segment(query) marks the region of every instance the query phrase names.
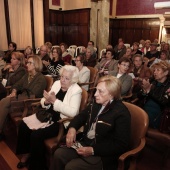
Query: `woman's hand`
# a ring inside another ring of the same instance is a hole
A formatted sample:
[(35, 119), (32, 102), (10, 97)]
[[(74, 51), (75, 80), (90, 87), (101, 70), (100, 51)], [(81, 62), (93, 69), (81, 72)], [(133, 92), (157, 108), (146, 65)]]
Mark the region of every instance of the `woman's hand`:
[(49, 64), (50, 66), (50, 62), (45, 60), (42, 60), (43, 64), (47, 67)]
[(77, 149), (77, 153), (80, 155), (84, 156), (85, 157), (92, 155), (93, 155), (93, 148), (91, 147), (81, 147)]
[(104, 68), (103, 68), (99, 70), (99, 73), (103, 73), (104, 72)]
[(108, 71), (104, 71), (104, 75), (108, 75)]
[(166, 92), (169, 97), (170, 95), (170, 87)]
[(68, 132), (66, 136), (66, 143), (67, 147), (71, 147), (73, 144), (74, 141), (75, 143), (76, 139), (76, 129), (74, 128), (69, 128)]
[(6, 70), (12, 68), (11, 64), (7, 64), (4, 68), (4, 70)]
[(152, 84), (150, 84), (149, 79), (147, 80), (143, 79), (142, 83), (142, 87), (145, 92), (148, 93), (149, 93), (149, 92), (151, 88)]
[(44, 91), (43, 95), (46, 100), (45, 99), (45, 104), (51, 104), (49, 103), (54, 104), (55, 100), (56, 102), (56, 97), (54, 92), (51, 92), (50, 94), (44, 90)]

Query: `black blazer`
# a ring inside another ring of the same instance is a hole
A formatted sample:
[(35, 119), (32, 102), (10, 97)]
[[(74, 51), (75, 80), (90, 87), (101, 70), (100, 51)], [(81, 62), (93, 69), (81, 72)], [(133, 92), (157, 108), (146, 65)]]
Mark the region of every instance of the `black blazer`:
[[(94, 141), (91, 146), (93, 147), (94, 151), (94, 155), (99, 156), (102, 158), (103, 164), (103, 168), (106, 169), (108, 168), (111, 169), (117, 165), (117, 160), (120, 155), (128, 150), (129, 148), (130, 137), (131, 121), (130, 113), (126, 107), (122, 102), (123, 101), (117, 100), (119, 101), (114, 101), (107, 105), (102, 112), (98, 117), (98, 120), (96, 124), (96, 132)], [(76, 129), (77, 130), (82, 126), (84, 125), (84, 130), (83, 134), (85, 137), (100, 110), (102, 106), (101, 105), (94, 102), (94, 103), (89, 104), (89, 106), (72, 120), (68, 128), (72, 127)]]

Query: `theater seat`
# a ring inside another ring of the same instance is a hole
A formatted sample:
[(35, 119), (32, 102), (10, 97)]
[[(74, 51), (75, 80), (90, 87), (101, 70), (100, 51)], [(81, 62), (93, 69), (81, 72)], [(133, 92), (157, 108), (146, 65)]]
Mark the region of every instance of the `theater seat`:
[(158, 130), (159, 129), (148, 128), (146, 135), (146, 143), (147, 145), (152, 147), (159, 151), (162, 151), (163, 155), (162, 153), (162, 159), (160, 160), (162, 165), (164, 166), (164, 163), (165, 165), (167, 159), (170, 152), (170, 134), (163, 133)]

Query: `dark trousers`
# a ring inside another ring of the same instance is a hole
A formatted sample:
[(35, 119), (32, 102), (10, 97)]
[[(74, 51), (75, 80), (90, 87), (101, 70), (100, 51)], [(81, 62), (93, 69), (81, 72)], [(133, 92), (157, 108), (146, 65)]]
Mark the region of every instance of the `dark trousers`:
[(102, 162), (100, 157), (96, 156), (83, 157), (77, 154), (76, 150), (75, 150), (72, 148), (62, 147), (57, 149), (54, 154), (53, 161), (52, 159), (50, 170), (102, 170)]
[(51, 126), (44, 128), (36, 130), (30, 130), (27, 125), (23, 122), (20, 125), (18, 133), (18, 139), (16, 151), (17, 154), (23, 154), (30, 153), (30, 162), (29, 169), (32, 170), (43, 170), (45, 167), (45, 153), (44, 140), (55, 136), (58, 134), (59, 126), (59, 124), (57, 123), (53, 123)]

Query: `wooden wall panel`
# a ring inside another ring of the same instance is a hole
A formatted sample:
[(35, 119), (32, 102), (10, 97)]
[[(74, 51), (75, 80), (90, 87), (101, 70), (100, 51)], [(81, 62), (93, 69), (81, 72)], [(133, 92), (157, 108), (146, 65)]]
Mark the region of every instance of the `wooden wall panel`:
[(63, 30), (62, 26), (54, 26), (56, 25), (50, 27), (50, 32), (52, 36), (51, 37), (51, 42), (54, 42), (53, 45), (60, 45), (58, 44), (62, 42), (62, 28)]
[[(143, 29), (142, 32), (142, 36), (143, 38), (141, 39), (147, 40), (145, 39), (150, 39), (150, 29)], [(151, 41), (153, 41), (152, 39)]]
[(121, 37), (123, 38), (125, 43), (133, 44), (133, 42), (138, 42), (142, 39), (147, 40), (145, 39), (149, 39), (152, 41), (159, 36), (159, 26), (160, 22), (158, 18), (152, 19), (147, 18), (145, 19), (140, 19), (137, 18), (133, 19), (110, 19), (110, 24), (109, 31), (110, 29), (109, 36), (109, 43), (110, 43), (114, 46), (116, 45), (119, 37)]
[(63, 22), (63, 17), (61, 12), (52, 11), (51, 9), (50, 14), (50, 24), (53, 25), (57, 25), (55, 24), (61, 25)]
[(64, 39), (65, 41), (64, 42), (70, 45), (77, 45), (78, 39), (79, 41), (78, 26), (72, 26), (74, 25), (70, 26), (64, 26)]
[(133, 38), (134, 42), (138, 42), (141, 38), (142, 37), (142, 33), (141, 29), (134, 29), (134, 33)]
[(134, 29), (127, 29), (125, 30), (126, 42), (131, 42), (131, 39), (134, 39)]
[(71, 13), (69, 10), (69, 12), (65, 12), (64, 15), (64, 22), (63, 20), (64, 24), (69, 24), (67, 25), (72, 24), (79, 24), (79, 13), (75, 12), (75, 11)]
[(156, 37), (158, 40), (158, 36), (156, 35), (159, 35), (159, 29), (155, 28), (154, 28), (150, 30), (150, 39), (154, 40)]
[(86, 35), (88, 35), (90, 30), (89, 29), (86, 25), (80, 25), (79, 28), (79, 36), (83, 38), (80, 39), (82, 40), (77, 43), (84, 46), (87, 46), (87, 42), (88, 42), (90, 38)]
[(49, 10), (49, 14), (47, 17), (45, 14), (44, 19), (45, 21), (48, 16), (50, 17), (46, 20), (50, 22), (46, 22), (45, 25), (45, 30), (46, 28), (45, 35), (45, 41), (49, 41), (54, 45), (61, 44), (59, 43), (64, 42), (68, 44), (68, 46), (73, 45), (81, 45), (86, 46), (90, 38), (90, 29), (89, 31), (90, 23), (90, 9), (81, 9), (79, 10), (61, 11), (53, 10)]

